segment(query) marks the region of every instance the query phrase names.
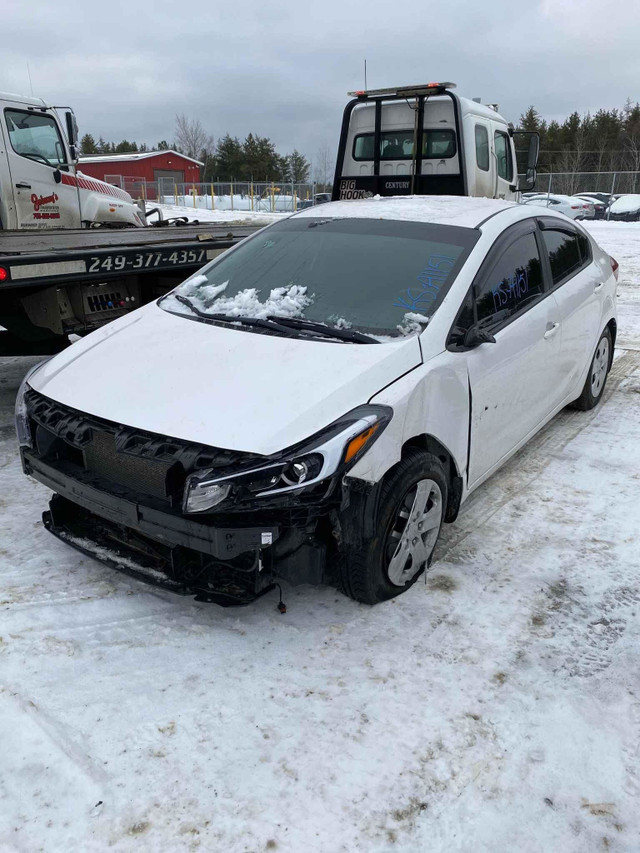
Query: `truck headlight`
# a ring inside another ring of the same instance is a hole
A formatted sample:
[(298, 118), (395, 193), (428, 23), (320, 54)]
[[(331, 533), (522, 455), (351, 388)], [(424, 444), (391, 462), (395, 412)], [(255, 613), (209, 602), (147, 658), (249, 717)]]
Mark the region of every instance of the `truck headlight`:
[(23, 379), (17, 394), (15, 404), (15, 425), (19, 446), (33, 447), (25, 398), (26, 393), (29, 389), (28, 380), (40, 367), (45, 362), (42, 361), (32, 367), (27, 373)]
[(212, 509), (230, 498), (233, 503), (252, 498), (258, 499), (285, 494), (314, 485), (342, 473), (354, 465), (376, 440), (390, 421), (393, 413), (388, 406), (368, 405), (359, 407), (336, 421), (304, 443), (284, 452), (264, 466), (225, 476), (215, 476), (215, 470), (207, 469), (190, 475), (186, 480), (182, 510), (186, 513), (202, 512)]

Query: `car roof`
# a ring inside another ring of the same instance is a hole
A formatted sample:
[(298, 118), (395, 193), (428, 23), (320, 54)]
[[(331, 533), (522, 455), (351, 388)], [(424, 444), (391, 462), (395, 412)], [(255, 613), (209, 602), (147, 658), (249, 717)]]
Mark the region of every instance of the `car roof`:
[(294, 216), (299, 217), (328, 219), (333, 218), (361, 218), (402, 220), (476, 228), (483, 222), (496, 214), (522, 208), (517, 203), (496, 199), (455, 196), (398, 196), (384, 197), (376, 196), (371, 198), (352, 201), (339, 201), (323, 204), (320, 212), (313, 207), (306, 208)]

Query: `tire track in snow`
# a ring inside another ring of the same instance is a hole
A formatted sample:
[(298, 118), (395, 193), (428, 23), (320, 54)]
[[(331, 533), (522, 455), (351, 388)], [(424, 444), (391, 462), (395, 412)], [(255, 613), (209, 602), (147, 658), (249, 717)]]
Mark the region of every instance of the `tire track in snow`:
[(68, 727), (37, 705), (31, 699), (25, 697), (17, 690), (10, 687), (0, 688), (0, 695), (17, 705), (22, 715), (27, 715), (43, 733), (50, 742), (77, 768), (92, 782), (99, 787), (109, 784), (109, 777), (104, 768), (93, 759), (72, 737)]

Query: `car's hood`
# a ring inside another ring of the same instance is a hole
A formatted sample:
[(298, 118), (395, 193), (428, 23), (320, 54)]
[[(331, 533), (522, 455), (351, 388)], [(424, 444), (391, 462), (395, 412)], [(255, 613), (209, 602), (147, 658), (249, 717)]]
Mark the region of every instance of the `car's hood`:
[(173, 315), (152, 304), (105, 326), (46, 362), (29, 380), (30, 386), (53, 400), (105, 419), (156, 433), (224, 448), (268, 455), (303, 440), (379, 392), (384, 387), (422, 362), (418, 337), (377, 345), (368, 345), (294, 339), (215, 326)]

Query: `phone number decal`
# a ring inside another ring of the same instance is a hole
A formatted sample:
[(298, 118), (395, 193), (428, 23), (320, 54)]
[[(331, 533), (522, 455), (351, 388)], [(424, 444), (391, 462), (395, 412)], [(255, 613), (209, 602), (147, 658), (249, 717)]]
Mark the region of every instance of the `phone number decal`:
[(124, 270), (141, 270), (164, 266), (171, 266), (190, 265), (204, 263), (207, 259), (207, 250), (203, 249), (181, 250), (161, 252), (157, 251), (120, 254), (89, 258), (87, 262), (87, 273), (100, 273)]

